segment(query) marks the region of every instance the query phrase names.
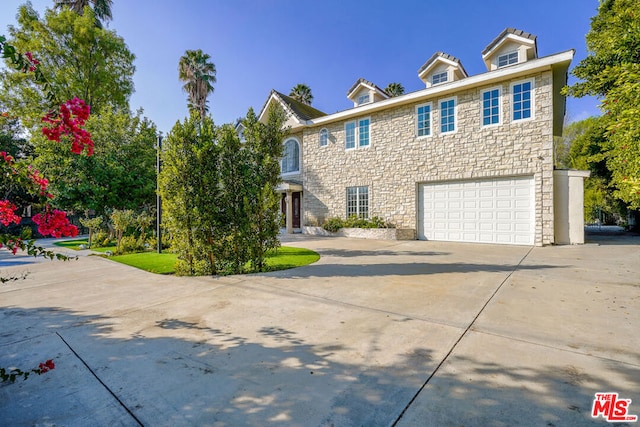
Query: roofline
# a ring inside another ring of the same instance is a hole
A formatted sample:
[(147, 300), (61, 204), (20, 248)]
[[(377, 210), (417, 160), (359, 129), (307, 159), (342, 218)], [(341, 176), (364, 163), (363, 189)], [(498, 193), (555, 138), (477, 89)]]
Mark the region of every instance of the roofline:
[(460, 69), (466, 76), (466, 72), (462, 66), (461, 62), (457, 60), (457, 62), (439, 55), (438, 57), (431, 61), (431, 62), (427, 67), (423, 66), (422, 70), (419, 72), (418, 77), (421, 79), (428, 74), (430, 70), (434, 67), (440, 62), (442, 62), (452, 66)]
[(362, 86), (374, 91), (388, 98), (389, 96), (385, 91), (375, 84), (361, 77), (352, 87), (352, 89), (348, 91), (347, 96), (348, 99), (352, 99), (351, 96), (354, 95), (357, 90)]
[(483, 60), (489, 57), (507, 41), (510, 40), (515, 40), (524, 44), (530, 45), (532, 47), (537, 48), (537, 44), (535, 39), (532, 39), (511, 33), (508, 33), (497, 42), (488, 50), (483, 51), (482, 56)]
[(566, 51), (540, 58), (535, 59), (516, 65), (472, 76), (443, 85), (437, 85), (404, 95), (349, 109), (305, 122), (307, 126), (314, 126), (354, 117), (368, 114), (395, 106), (417, 102), (421, 100), (438, 96), (445, 96), (463, 89), (492, 84), (497, 81), (526, 75), (536, 71), (551, 70), (553, 66), (560, 65), (564, 63), (568, 66), (574, 57), (575, 49), (571, 49)]

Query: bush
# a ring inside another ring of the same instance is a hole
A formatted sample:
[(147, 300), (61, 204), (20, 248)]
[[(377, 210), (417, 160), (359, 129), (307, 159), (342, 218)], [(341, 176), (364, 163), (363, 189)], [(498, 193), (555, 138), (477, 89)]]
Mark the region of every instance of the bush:
[(341, 218), (337, 217), (333, 217), (335, 218), (330, 218), (323, 224), (322, 228), (327, 231), (332, 232), (336, 232), (338, 231), (345, 226), (344, 222)]
[(345, 221), (338, 217), (330, 218), (323, 224), (322, 228), (331, 232), (336, 232), (343, 228), (395, 228), (395, 225), (386, 222), (381, 218), (376, 216), (369, 219), (360, 218), (356, 215), (352, 215)]
[[(109, 237), (107, 232), (102, 231), (98, 231), (93, 237), (93, 241), (94, 245), (92, 246), (101, 247), (108, 246), (110, 243)], [(105, 241), (107, 242), (105, 245)]]
[(133, 236), (123, 236), (120, 242), (120, 244), (116, 250), (117, 254), (124, 254), (131, 253), (140, 252), (144, 250), (143, 244), (141, 244), (139, 239), (137, 239)]

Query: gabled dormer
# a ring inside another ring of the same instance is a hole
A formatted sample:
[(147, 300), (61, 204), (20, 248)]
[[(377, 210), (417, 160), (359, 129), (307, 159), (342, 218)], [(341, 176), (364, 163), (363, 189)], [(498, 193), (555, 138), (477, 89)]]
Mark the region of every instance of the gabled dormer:
[(315, 108), (294, 99), (279, 92), (272, 90), (267, 100), (263, 106), (258, 116), (258, 120), (264, 123), (267, 123), (268, 111), (271, 105), (279, 105), (286, 113), (287, 119), (284, 125), (292, 128), (293, 129), (303, 126), (310, 120), (327, 115), (325, 113)]
[(349, 90), (347, 93), (347, 97), (354, 102), (354, 107), (364, 105), (386, 99), (390, 97), (385, 91), (373, 83), (362, 78), (360, 78)]
[(435, 85), (455, 81), (468, 77), (467, 73), (459, 59), (443, 52), (436, 52), (418, 71), (418, 76), (425, 84), (427, 88), (431, 87)]
[(536, 36), (526, 32), (512, 28), (506, 28), (483, 50), (482, 56), (488, 71), (494, 70), (508, 66), (525, 62), (529, 60), (537, 58), (537, 49)]

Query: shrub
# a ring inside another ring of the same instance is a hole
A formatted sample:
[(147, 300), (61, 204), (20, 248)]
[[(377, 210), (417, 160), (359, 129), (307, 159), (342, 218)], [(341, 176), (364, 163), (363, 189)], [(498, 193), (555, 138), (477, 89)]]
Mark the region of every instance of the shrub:
[(336, 232), (338, 231), (345, 226), (344, 222), (341, 218), (337, 217), (332, 217), (334, 218), (330, 218), (323, 224), (322, 228), (330, 232)]
[(328, 219), (322, 226), (325, 230), (332, 232), (336, 232), (343, 228), (395, 228), (395, 225), (386, 222), (381, 218), (376, 216), (369, 219), (360, 218), (356, 215), (352, 215), (346, 220), (336, 217)]
[[(95, 242), (95, 246), (99, 247), (102, 246), (107, 246), (110, 244), (110, 240), (108, 235), (109, 234), (104, 231), (98, 231), (93, 238), (93, 242)], [(105, 243), (106, 240), (106, 245)]]
[(123, 236), (118, 247), (116, 252), (119, 254), (133, 253), (143, 251), (145, 247), (139, 242), (141, 241), (133, 236)]

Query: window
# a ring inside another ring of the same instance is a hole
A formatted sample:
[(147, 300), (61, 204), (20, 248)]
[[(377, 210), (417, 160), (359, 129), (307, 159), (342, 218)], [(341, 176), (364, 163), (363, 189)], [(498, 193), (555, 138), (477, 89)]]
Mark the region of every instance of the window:
[(357, 97), (357, 104), (360, 105), (370, 102), (370, 98), (369, 94), (364, 94)]
[(486, 126), (500, 123), (500, 89), (497, 88), (482, 92), (482, 125)]
[(347, 218), (348, 218), (354, 215), (363, 219), (368, 219), (369, 195), (367, 186), (361, 186), (359, 187), (347, 187), (346, 197), (347, 207)]
[(441, 133), (455, 132), (455, 105), (456, 101), (454, 97), (440, 102), (440, 111)]
[(513, 101), (513, 121), (528, 119), (532, 117), (532, 101), (531, 97), (532, 91), (532, 81), (526, 81), (512, 85)]
[(516, 51), (501, 55), (498, 58), (498, 67), (502, 67), (513, 64), (518, 62), (518, 53), (519, 52)]
[(355, 121), (345, 123), (345, 149), (351, 149), (356, 148), (356, 140), (358, 147), (366, 147), (370, 145), (370, 118), (365, 118)]
[(328, 144), (328, 130), (325, 128), (324, 128), (320, 130), (319, 135), (319, 143), (321, 147), (329, 145)]
[(284, 147), (283, 157), (281, 161), (281, 173), (284, 174), (299, 173), (300, 169), (300, 150), (298, 141), (294, 139), (290, 139), (285, 142)]
[(448, 80), (448, 74), (445, 70), (445, 72), (434, 74), (432, 77), (432, 84), (435, 85), (441, 83), (447, 82)]
[(416, 131), (418, 137), (427, 136), (431, 136), (431, 104), (425, 104), (427, 105), (416, 106), (416, 116), (417, 124)]

